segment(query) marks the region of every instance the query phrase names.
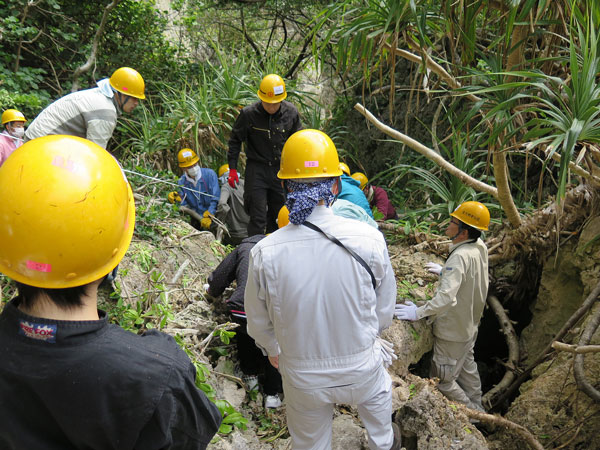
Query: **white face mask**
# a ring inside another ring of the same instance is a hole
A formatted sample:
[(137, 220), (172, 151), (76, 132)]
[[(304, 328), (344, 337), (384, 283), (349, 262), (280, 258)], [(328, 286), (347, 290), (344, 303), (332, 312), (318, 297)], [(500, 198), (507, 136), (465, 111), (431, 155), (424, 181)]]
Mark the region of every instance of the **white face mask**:
[(10, 133), (12, 136), (20, 139), (23, 138), (24, 134), (24, 129), (23, 127), (19, 127), (17, 128), (13, 128), (11, 133), (10, 131)]
[(219, 179), (221, 185), (223, 185), (227, 183), (228, 182), (229, 172), (230, 171), (226, 171)]
[(187, 175), (193, 178), (196, 178), (200, 170), (198, 166), (197, 165), (187, 169)]

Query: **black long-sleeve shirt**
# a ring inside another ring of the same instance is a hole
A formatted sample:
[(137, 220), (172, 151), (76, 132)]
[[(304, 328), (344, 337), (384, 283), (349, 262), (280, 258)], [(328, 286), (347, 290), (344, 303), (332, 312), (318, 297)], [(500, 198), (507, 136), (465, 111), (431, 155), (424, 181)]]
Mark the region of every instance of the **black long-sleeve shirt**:
[(152, 330), (139, 336), (107, 323), (106, 313), (99, 311), (101, 319), (92, 321), (58, 321), (30, 316), (17, 309), (18, 299), (6, 305), (0, 317), (0, 448), (4, 450), (39, 449), (51, 450), (160, 449), (205, 449), (222, 421), (218, 408), (195, 386), (195, 367), (171, 336)]
[(236, 279), (237, 286), (231, 298), (225, 300), (230, 311), (235, 311), (241, 316), (246, 314), (239, 314), (244, 312), (244, 292), (248, 276), (250, 250), (254, 247), (255, 244), (265, 237), (265, 235), (254, 235), (243, 240), (219, 265), (210, 275), (208, 279), (209, 288), (208, 293), (214, 297), (221, 295), (226, 288)]
[(269, 114), (262, 106), (262, 102), (259, 101), (242, 109), (234, 124), (229, 141), (228, 162), (230, 169), (237, 169), (237, 163), (242, 144), (246, 144), (245, 150), (248, 160), (278, 167), (283, 146), (287, 139), (294, 133), (302, 129), (300, 118), (296, 106), (286, 101), (282, 101), (279, 110), (274, 114)]

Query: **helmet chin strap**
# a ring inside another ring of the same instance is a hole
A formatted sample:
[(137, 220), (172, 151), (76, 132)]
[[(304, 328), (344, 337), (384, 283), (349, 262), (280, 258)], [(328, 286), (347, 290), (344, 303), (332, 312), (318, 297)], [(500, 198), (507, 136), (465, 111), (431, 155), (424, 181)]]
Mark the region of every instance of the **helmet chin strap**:
[(450, 238), (452, 242), (453, 241), (462, 233), (463, 229), (462, 226), (462, 222), (459, 221), (458, 225), (457, 223), (458, 230), (456, 234)]
[[(130, 96), (122, 94), (121, 92), (117, 92), (118, 98), (118, 102), (120, 107), (122, 111), (124, 111), (124, 107), (131, 98)], [(123, 99), (124, 97), (124, 101)]]

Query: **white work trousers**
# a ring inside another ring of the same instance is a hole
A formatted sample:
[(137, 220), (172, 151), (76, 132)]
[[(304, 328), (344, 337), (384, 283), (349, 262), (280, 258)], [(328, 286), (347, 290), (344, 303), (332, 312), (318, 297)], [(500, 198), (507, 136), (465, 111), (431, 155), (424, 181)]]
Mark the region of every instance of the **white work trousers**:
[(450, 400), (462, 403), (470, 408), (485, 412), (482, 406), (482, 396), (481, 383), (474, 357), (474, 345), (477, 337), (477, 333), (471, 340), (466, 342), (455, 342), (443, 340), (436, 337), (434, 341), (434, 345), (430, 376), (440, 378), (438, 389)]
[(392, 407), (391, 377), (381, 365), (379, 370), (371, 377), (357, 384), (329, 388), (305, 389), (299, 389), (289, 385), (283, 375), (283, 389), (285, 393), (287, 424), (292, 440), (292, 450), (331, 450), (333, 409), (335, 403), (357, 405), (359, 414), (368, 433), (369, 446), (370, 450), (389, 450), (393, 443), (393, 432), (391, 423)]

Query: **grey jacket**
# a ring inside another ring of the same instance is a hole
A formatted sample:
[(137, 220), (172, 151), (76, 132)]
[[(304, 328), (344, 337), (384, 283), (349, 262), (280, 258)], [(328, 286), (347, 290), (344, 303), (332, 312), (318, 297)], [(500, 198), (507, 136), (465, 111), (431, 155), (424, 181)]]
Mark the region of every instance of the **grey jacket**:
[(249, 221), (249, 217), (244, 208), (244, 180), (240, 179), (236, 188), (231, 188), (228, 183), (222, 184), (220, 196), (216, 212), (216, 217), (227, 225), (229, 233), (232, 238), (248, 238), (247, 229)]
[(43, 110), (28, 127), (25, 133), (25, 142), (41, 136), (61, 134), (82, 137), (94, 142), (105, 149), (116, 126), (117, 118), (120, 113), (114, 101), (111, 90), (106, 88), (106, 80), (102, 80), (98, 83), (99, 87), (80, 91), (69, 94), (58, 99)]

